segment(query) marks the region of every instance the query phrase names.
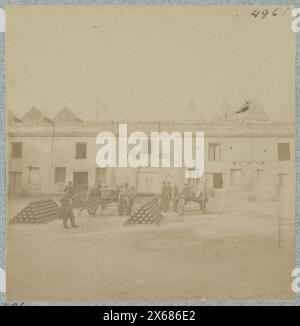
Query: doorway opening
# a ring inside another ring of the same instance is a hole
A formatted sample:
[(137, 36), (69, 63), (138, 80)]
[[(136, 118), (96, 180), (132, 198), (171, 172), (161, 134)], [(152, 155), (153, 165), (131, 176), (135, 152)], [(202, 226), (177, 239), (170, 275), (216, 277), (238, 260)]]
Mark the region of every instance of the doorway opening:
[(87, 192), (88, 190), (88, 172), (73, 172), (73, 182), (74, 190), (76, 193), (83, 192)]

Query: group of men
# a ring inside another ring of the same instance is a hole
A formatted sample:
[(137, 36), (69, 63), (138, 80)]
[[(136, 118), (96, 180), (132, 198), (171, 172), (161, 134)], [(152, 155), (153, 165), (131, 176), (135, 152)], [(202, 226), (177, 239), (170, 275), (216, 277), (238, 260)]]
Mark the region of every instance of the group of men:
[[(60, 200), (61, 204), (61, 215), (63, 223), (63, 228), (69, 228), (68, 221), (70, 220), (71, 227), (76, 228), (80, 227), (75, 223), (75, 217), (73, 209), (74, 205), (74, 197), (75, 193), (74, 192), (73, 183), (70, 181), (65, 188), (63, 196)], [(97, 183), (92, 187), (91, 187), (88, 193), (87, 197), (88, 203), (96, 202), (95, 204), (87, 208), (88, 212), (89, 212), (90, 216), (95, 216), (96, 212), (100, 205), (101, 193), (101, 183)]]
[[(75, 217), (73, 209), (74, 205), (73, 201), (75, 196), (73, 185), (70, 181), (66, 187), (65, 187), (63, 196), (60, 200), (61, 204), (61, 215), (63, 223), (63, 228), (69, 228), (68, 223), (70, 220), (71, 227), (76, 228), (79, 226), (75, 223)], [(124, 183), (121, 187), (118, 194), (117, 200), (117, 204), (119, 215), (130, 215), (137, 195), (136, 188), (133, 186), (129, 187), (128, 183)], [(87, 209), (90, 216), (96, 216), (96, 212), (101, 204), (102, 209), (104, 204), (101, 200), (102, 196), (101, 191), (102, 186), (101, 182), (97, 183), (89, 189), (87, 197), (87, 202), (91, 204)]]
[(180, 192), (178, 188), (175, 184), (173, 188), (169, 182), (163, 182), (161, 190), (161, 208), (163, 212), (168, 212), (171, 208), (173, 212), (177, 212), (182, 213), (184, 206), (190, 201), (194, 201), (198, 202), (200, 206), (200, 210), (204, 213), (206, 209), (206, 204), (208, 200), (208, 195), (207, 184), (205, 180), (200, 184), (195, 186), (190, 185), (189, 183), (186, 183)]
[[(175, 184), (173, 187), (169, 182), (164, 181), (161, 190), (161, 211), (167, 213), (170, 209), (174, 212), (178, 212), (182, 211), (184, 205), (190, 200), (196, 197), (198, 202), (200, 203), (200, 209), (205, 213), (206, 203), (208, 200), (206, 184), (194, 193), (193, 189), (187, 184), (184, 187), (180, 192)], [(126, 181), (120, 188), (117, 198), (118, 215), (130, 215), (132, 211), (136, 199), (137, 193), (136, 188), (133, 186), (129, 187), (129, 185)], [(68, 228), (68, 221), (70, 220), (71, 227), (76, 228), (79, 226), (75, 223), (75, 216), (73, 210), (74, 189), (71, 181), (65, 188), (63, 197), (61, 199), (61, 214), (64, 228)], [(100, 181), (90, 188), (87, 198), (88, 202), (92, 204), (86, 208), (91, 216), (96, 216), (96, 212), (100, 205), (103, 207), (101, 191), (102, 186)]]
[(120, 189), (118, 196), (117, 202), (118, 210), (119, 215), (130, 215), (132, 211), (132, 209), (134, 205), (137, 194), (136, 188), (133, 186), (129, 187), (129, 186), (128, 182), (124, 183)]
[[(120, 187), (116, 200), (117, 198), (117, 203), (118, 211), (119, 215), (130, 215), (137, 195), (136, 188), (133, 186), (129, 187), (129, 183), (125, 183)], [(97, 184), (91, 188), (88, 194), (88, 202), (94, 202), (101, 199), (101, 190), (102, 186), (101, 183)], [(102, 209), (104, 204), (102, 202), (88, 208), (88, 211), (91, 216), (95, 216), (97, 210), (100, 204), (101, 206), (102, 204)]]

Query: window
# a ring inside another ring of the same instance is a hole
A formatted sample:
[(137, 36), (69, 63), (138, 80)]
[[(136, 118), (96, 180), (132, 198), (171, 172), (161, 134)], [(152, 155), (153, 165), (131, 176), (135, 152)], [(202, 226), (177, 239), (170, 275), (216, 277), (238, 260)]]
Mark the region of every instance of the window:
[(55, 167), (55, 173), (54, 182), (57, 183), (65, 183), (66, 179), (66, 168), (64, 167)]
[(22, 157), (22, 143), (20, 142), (13, 142), (11, 145), (11, 158), (16, 159), (21, 159)]
[(208, 160), (212, 161), (216, 160), (220, 160), (221, 156), (221, 149), (220, 144), (216, 143), (209, 143), (208, 146)]
[(85, 143), (76, 143), (75, 156), (76, 159), (86, 159), (87, 157), (87, 144)]
[(290, 160), (290, 144), (288, 143), (278, 143), (278, 160), (281, 161), (285, 161)]
[(223, 188), (223, 174), (221, 173), (213, 173), (213, 186), (215, 189), (219, 189)]
[(89, 177), (88, 172), (73, 172), (73, 183), (76, 194), (77, 193), (87, 192), (88, 190), (89, 185), (88, 182)]

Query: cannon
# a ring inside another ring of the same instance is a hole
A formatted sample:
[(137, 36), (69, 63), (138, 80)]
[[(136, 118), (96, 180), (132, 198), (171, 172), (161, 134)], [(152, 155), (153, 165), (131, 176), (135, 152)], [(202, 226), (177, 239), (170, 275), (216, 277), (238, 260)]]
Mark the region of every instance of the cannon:
[(80, 212), (86, 209), (87, 209), (89, 213), (90, 213), (97, 210), (99, 206), (101, 206), (101, 210), (105, 209), (109, 205), (117, 201), (119, 192), (120, 191), (116, 188), (112, 188), (106, 187), (100, 189), (101, 195), (99, 198), (96, 198), (92, 200), (88, 200), (88, 194), (87, 192), (83, 193), (79, 193), (74, 196), (73, 201), (74, 208), (77, 208)]
[(199, 179), (191, 179), (190, 182), (186, 183), (183, 189), (178, 196), (178, 213), (183, 216), (185, 207), (189, 202), (193, 202), (197, 203), (202, 214), (206, 213), (207, 206), (210, 196), (211, 198), (215, 197), (215, 192), (213, 188), (207, 187), (206, 179), (197, 178)]

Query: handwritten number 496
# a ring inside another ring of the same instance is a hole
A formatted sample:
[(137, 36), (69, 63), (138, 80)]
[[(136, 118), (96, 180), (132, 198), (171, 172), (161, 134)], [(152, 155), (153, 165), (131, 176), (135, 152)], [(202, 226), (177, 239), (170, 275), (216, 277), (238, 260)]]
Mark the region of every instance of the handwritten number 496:
[(250, 14), (256, 18), (261, 17), (262, 20), (266, 18), (268, 15), (277, 16), (279, 11), (279, 8), (274, 9), (276, 10), (270, 11), (267, 9), (262, 10), (262, 11), (256, 9)]

